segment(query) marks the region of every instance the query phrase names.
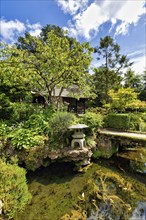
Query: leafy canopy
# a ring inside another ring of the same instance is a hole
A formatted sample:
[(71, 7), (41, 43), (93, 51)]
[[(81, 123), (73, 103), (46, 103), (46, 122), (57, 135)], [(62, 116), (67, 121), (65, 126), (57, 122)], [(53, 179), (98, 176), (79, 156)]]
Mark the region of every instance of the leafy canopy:
[(123, 112), (130, 109), (133, 110), (131, 109), (135, 110), (146, 109), (146, 103), (139, 100), (138, 99), (138, 93), (133, 90), (135, 89), (129, 88), (122, 88), (117, 91), (111, 90), (110, 90), (109, 94), (111, 101), (110, 99), (110, 103), (105, 105), (105, 107), (110, 107), (112, 109), (119, 110), (117, 111)]
[(64, 88), (68, 88), (70, 86), (77, 85), (79, 89), (86, 95), (90, 93), (90, 88), (86, 85), (89, 77), (88, 70), (91, 61), (91, 57), (92, 49), (87, 42), (82, 44), (73, 39), (71, 44), (68, 37), (60, 37), (56, 35), (53, 31), (48, 32), (48, 37), (45, 42), (38, 38), (30, 36), (24, 39), (27, 45), (31, 44), (32, 41), (35, 46), (35, 51), (19, 49), (14, 46), (10, 47), (6, 45), (3, 46), (1, 52), (2, 59), (1, 60), (3, 83), (14, 88), (15, 86), (22, 87), (22, 90), (25, 91), (27, 87), (28, 91), (36, 89), (40, 91), (46, 91), (49, 96), (50, 102), (52, 102), (52, 95), (56, 86), (60, 88), (60, 96)]

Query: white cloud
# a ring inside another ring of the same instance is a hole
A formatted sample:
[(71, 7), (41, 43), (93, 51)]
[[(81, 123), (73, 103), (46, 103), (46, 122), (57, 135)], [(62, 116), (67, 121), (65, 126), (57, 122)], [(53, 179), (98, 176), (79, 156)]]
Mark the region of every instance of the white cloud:
[(79, 9), (82, 10), (87, 7), (88, 3), (88, 0), (76, 0), (78, 1), (74, 0), (58, 0), (57, 2), (60, 7), (61, 5), (61, 7), (64, 12), (64, 13), (68, 13), (72, 15), (76, 14)]
[(29, 28), (29, 30), (28, 30), (31, 35), (34, 36), (39, 36), (41, 31), (41, 27), (40, 23), (30, 24), (28, 20), (27, 22), (27, 26), (26, 24), (27, 28)]
[(141, 48), (139, 45), (139, 49), (131, 51), (127, 53), (128, 58), (133, 59), (134, 58), (143, 56), (144, 52), (145, 54), (145, 48), (144, 50), (145, 46), (146, 45), (142, 45)]
[(0, 21), (1, 34), (4, 40), (6, 40), (13, 41), (14, 37), (19, 34), (23, 33), (26, 29), (25, 25), (23, 23), (16, 19), (17, 20), (6, 21), (6, 20), (2, 18)]
[(128, 33), (129, 23), (128, 23), (124, 21), (119, 25), (118, 26), (116, 29), (116, 31), (115, 35), (121, 35), (119, 34), (126, 35)]
[(132, 69), (137, 73), (141, 74), (145, 71), (143, 70), (146, 70), (146, 56), (144, 55), (142, 56), (140, 56), (132, 59), (130, 60), (135, 63), (132, 65)]
[(119, 10), (116, 16), (116, 18), (122, 21), (121, 25), (117, 27), (115, 35), (123, 34), (124, 35), (128, 32), (128, 28), (130, 24), (132, 24), (136, 25), (138, 22), (140, 18), (140, 16), (144, 14), (145, 13), (144, 2), (142, 1), (126, 1), (122, 8)]
[(89, 39), (91, 34), (91, 31), (95, 33), (96, 32), (98, 31), (99, 26), (107, 20), (107, 15), (102, 13), (99, 6), (95, 3), (93, 3), (83, 12), (78, 13), (75, 17), (74, 15), (75, 25), (75, 29), (77, 29), (79, 35), (83, 35), (86, 39)]
[(18, 36), (22, 35), (21, 36), (27, 31), (33, 36), (38, 36), (40, 34), (41, 30), (41, 25), (39, 23), (31, 24), (27, 20), (26, 23), (24, 23), (16, 19), (17, 20), (13, 20), (7, 21), (6, 19), (2, 18), (0, 21), (0, 32), (2, 40), (8, 43), (14, 43), (18, 37)]
[[(143, 1), (137, 1), (127, 0), (123, 1), (105, 0), (100, 1), (96, 0), (92, 1), (89, 5), (89, 1), (85, 0), (77, 0), (79, 1), (71, 0), (66, 1), (64, 0), (58, 0), (58, 5), (62, 8), (65, 13), (68, 13), (72, 15), (72, 21), (69, 22), (68, 29), (71, 29), (72, 34), (73, 33), (75, 32), (89, 40), (90, 38), (94, 36), (94, 34), (98, 32), (100, 26), (106, 22), (111, 22), (111, 27), (109, 31), (111, 31), (115, 26), (115, 35), (120, 35), (118, 34), (126, 35), (128, 32), (129, 26), (132, 24), (136, 25), (138, 22), (140, 18), (145, 12), (145, 10), (144, 6), (145, 2)], [(74, 29), (75, 31), (72, 30)]]

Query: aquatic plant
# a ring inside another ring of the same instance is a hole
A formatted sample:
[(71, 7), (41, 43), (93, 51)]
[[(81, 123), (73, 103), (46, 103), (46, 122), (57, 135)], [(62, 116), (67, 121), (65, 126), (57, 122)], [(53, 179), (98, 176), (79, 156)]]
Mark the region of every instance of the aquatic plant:
[(81, 210), (83, 209), (80, 207), (79, 206), (77, 210), (73, 210), (71, 211), (71, 215), (67, 214), (65, 214), (62, 218), (61, 216), (61, 220), (86, 220), (87, 218), (87, 214), (85, 210)]
[[(101, 219), (99, 220), (106, 219), (117, 220), (123, 218), (123, 219), (127, 219), (130, 214), (132, 209), (131, 205), (124, 200), (123, 195), (126, 193), (132, 193), (132, 184), (127, 181), (123, 178), (117, 174), (112, 172), (102, 172), (104, 171), (99, 169), (95, 172), (94, 177), (90, 179), (84, 187), (85, 197), (84, 203), (80, 203), (80, 205), (83, 209), (88, 210), (88, 219)], [(80, 202), (81, 200), (83, 198), (80, 198)]]

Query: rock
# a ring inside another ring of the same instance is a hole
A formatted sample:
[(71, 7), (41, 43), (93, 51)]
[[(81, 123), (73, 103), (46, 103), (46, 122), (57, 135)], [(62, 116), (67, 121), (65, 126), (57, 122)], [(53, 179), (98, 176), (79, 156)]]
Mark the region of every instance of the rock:
[(100, 157), (107, 158), (107, 159), (111, 157), (114, 153), (116, 153), (118, 149), (115, 142), (114, 141), (110, 136), (100, 134), (96, 140), (97, 146), (96, 151), (94, 151), (94, 157), (95, 159), (97, 154), (97, 158)]
[(60, 160), (67, 162), (71, 162), (80, 163), (82, 165), (86, 165), (90, 163), (91, 157), (93, 153), (92, 150), (92, 148), (83, 147), (82, 149), (73, 149), (70, 147), (65, 147), (67, 148), (52, 151), (47, 154), (48, 158), (50, 158), (52, 162), (58, 159), (62, 159)]

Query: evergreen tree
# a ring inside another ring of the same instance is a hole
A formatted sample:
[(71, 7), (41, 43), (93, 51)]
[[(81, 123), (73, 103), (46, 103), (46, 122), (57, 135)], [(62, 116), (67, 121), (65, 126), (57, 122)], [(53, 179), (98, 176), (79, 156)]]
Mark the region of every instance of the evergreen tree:
[[(95, 53), (98, 53), (97, 60), (101, 60), (102, 64), (103, 63), (99, 68), (100, 71), (95, 70), (95, 75), (102, 73), (102, 76), (100, 76), (100, 81), (96, 81), (97, 85), (97, 88), (101, 83), (103, 84), (102, 91), (103, 89), (102, 94), (103, 92), (102, 98), (104, 98), (106, 103), (110, 102), (109, 101), (109, 98), (108, 93), (112, 86), (113, 89), (115, 86), (119, 86), (122, 80), (121, 75), (121, 70), (132, 65), (126, 55), (121, 55), (120, 52), (120, 46), (116, 43), (114, 41), (110, 36), (106, 36), (106, 37), (100, 39), (100, 44), (95, 49)], [(101, 95), (100, 90), (98, 94), (99, 95)]]
[(125, 74), (124, 77), (124, 87), (127, 88), (129, 87), (135, 89), (135, 91), (140, 92), (142, 88), (142, 76), (140, 74), (136, 74), (132, 69), (128, 69)]

